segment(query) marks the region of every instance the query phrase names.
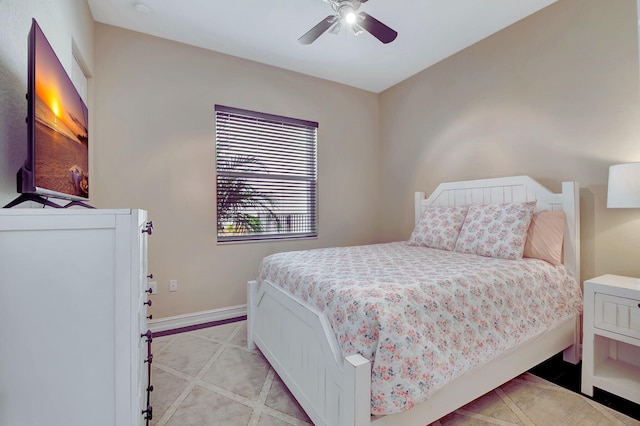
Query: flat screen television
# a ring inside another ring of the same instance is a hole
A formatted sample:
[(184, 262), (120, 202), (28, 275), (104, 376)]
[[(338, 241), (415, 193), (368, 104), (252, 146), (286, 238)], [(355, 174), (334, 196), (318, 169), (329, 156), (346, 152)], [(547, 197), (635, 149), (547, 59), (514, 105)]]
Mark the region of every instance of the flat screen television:
[(27, 123), (28, 127), (27, 158), (17, 177), (17, 191), (23, 195), (15, 200), (20, 202), (28, 200), (38, 201), (48, 205), (53, 205), (45, 201), (47, 197), (67, 199), (78, 205), (89, 199), (89, 154), (88, 110), (84, 102), (35, 19), (33, 19), (28, 38), (28, 75), (27, 92), (28, 112)]

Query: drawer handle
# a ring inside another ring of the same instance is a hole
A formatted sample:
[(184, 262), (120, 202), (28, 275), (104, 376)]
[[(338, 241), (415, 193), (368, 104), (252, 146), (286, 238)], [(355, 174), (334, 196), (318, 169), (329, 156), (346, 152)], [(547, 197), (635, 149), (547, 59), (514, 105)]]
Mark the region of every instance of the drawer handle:
[(146, 410), (142, 410), (142, 415), (145, 415), (145, 420), (152, 420), (153, 417), (152, 416), (153, 410), (151, 405), (147, 406)]
[(152, 304), (152, 300), (147, 300), (147, 301), (142, 304), (145, 305), (151, 306)]
[(153, 230), (153, 225), (152, 221), (148, 221), (146, 224), (146, 228), (142, 230), (142, 233), (147, 233), (150, 235), (152, 234)]
[(144, 363), (149, 363), (150, 365), (153, 361), (153, 354), (149, 354), (148, 358), (145, 361), (144, 359)]
[(153, 279), (153, 275), (151, 272), (148, 276), (147, 274), (147, 278), (149, 279)]
[(153, 334), (151, 330), (147, 330), (147, 332), (143, 334), (141, 334), (141, 338), (147, 337), (147, 341), (149, 344), (152, 340), (152, 336)]

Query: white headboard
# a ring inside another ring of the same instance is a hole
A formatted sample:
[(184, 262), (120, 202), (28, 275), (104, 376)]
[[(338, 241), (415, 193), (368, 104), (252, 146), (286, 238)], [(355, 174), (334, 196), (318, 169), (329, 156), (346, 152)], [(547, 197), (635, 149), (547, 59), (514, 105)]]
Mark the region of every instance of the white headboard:
[(531, 201), (536, 201), (536, 211), (555, 210), (564, 210), (566, 219), (564, 242), (564, 264), (568, 271), (580, 282), (580, 243), (579, 190), (577, 182), (562, 182), (562, 193), (554, 193), (528, 176), (509, 177), (442, 183), (435, 190), (429, 197), (425, 198), (425, 192), (415, 192), (415, 223), (418, 223), (425, 208), (433, 206), (454, 206), (479, 205)]

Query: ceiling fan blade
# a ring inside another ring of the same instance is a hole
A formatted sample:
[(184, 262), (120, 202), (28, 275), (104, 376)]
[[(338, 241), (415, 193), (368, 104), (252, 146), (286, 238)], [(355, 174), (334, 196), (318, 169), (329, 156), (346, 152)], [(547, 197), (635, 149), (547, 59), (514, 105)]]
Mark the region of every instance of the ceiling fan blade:
[(303, 44), (310, 44), (326, 31), (336, 22), (337, 18), (335, 15), (329, 15), (297, 40)]
[(398, 36), (397, 32), (376, 19), (364, 12), (360, 12), (359, 15), (363, 18), (359, 23), (360, 27), (361, 26), (379, 40), (383, 43), (387, 44), (393, 41)]

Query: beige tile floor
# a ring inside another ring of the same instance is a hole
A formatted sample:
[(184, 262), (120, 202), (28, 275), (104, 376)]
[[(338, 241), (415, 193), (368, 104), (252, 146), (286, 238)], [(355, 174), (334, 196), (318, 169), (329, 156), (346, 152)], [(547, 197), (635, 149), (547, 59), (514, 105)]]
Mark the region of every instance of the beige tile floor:
[[(260, 353), (246, 349), (246, 321), (233, 323), (179, 334), (153, 338), (154, 355), (152, 381), (155, 389), (152, 394), (153, 418), (150, 425), (159, 426), (265, 426), (310, 425), (310, 421)], [(434, 423), (433, 426), (531, 425), (536, 426), (577, 425), (640, 425), (637, 421), (572, 392), (530, 374), (526, 373)]]

